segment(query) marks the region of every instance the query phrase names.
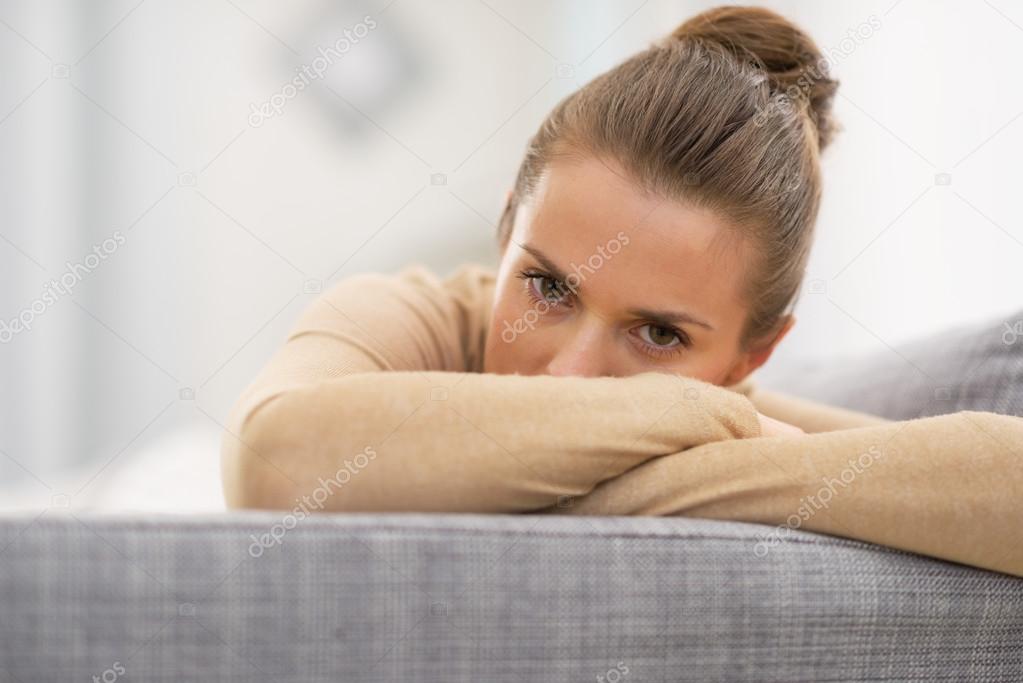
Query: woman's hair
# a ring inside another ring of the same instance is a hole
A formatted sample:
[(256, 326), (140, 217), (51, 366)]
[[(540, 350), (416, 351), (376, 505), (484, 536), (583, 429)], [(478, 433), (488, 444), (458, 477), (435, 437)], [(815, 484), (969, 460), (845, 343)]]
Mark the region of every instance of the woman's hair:
[(742, 334), (743, 345), (777, 331), (802, 282), (821, 196), (819, 155), (838, 129), (830, 110), (838, 82), (829, 77), (828, 64), (813, 39), (781, 15), (763, 8), (725, 6), (711, 9), (684, 22), (666, 38), (590, 82), (558, 103), (531, 139), (497, 230), (502, 247), (508, 243), (518, 207), (529, 199), (551, 159), (589, 155), (615, 161), (642, 187), (664, 197), (713, 210), (754, 244), (755, 258), (742, 284), (750, 313)]

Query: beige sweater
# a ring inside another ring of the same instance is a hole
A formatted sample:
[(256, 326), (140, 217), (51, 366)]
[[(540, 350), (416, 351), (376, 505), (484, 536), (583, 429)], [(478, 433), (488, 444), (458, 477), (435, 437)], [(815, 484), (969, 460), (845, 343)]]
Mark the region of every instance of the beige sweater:
[[(973, 411), (898, 423), (759, 390), (750, 379), (728, 388), (670, 374), (649, 372), (622, 379), (482, 374), (484, 346), (494, 289), (494, 271), (480, 265), (465, 265), (444, 279), (413, 265), (394, 275), (364, 274), (341, 280), (306, 309), (285, 343), (234, 406), (222, 446), (225, 494), (231, 506), (302, 510), (365, 511), (535, 512), (594, 515), (681, 515), (779, 525), (750, 549), (761, 556), (791, 527), (844, 536), (1023, 576), (1023, 419)], [(761, 437), (756, 411), (810, 431), (806, 436)]]

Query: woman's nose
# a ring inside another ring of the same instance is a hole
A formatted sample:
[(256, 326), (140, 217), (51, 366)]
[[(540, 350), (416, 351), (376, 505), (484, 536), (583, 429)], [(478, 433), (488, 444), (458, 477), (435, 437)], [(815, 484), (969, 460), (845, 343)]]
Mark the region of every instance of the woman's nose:
[(567, 337), (558, 340), (558, 346), (547, 366), (547, 374), (555, 376), (573, 376), (594, 377), (606, 375), (609, 364), (609, 350), (606, 346), (606, 333), (602, 330), (600, 321), (592, 319), (577, 324), (567, 331)]

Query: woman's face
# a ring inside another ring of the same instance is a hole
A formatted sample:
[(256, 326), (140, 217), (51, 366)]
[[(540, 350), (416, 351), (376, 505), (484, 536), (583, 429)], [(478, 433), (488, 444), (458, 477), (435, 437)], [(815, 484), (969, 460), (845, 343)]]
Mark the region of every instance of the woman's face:
[(767, 359), (782, 333), (768, 346), (746, 351), (740, 348), (740, 334), (748, 312), (740, 290), (751, 246), (712, 213), (643, 193), (617, 166), (591, 157), (552, 162), (528, 205), (521, 206), (497, 273), (493, 313), (486, 343), (483, 371), (496, 374), (603, 376), (627, 376), (649, 371), (675, 373), (722, 385), (735, 384)]

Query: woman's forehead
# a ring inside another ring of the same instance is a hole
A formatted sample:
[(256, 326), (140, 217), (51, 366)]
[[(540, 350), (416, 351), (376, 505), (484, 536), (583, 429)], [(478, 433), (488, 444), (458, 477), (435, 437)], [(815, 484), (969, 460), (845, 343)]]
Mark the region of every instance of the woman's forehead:
[(747, 245), (724, 220), (710, 211), (644, 192), (615, 167), (593, 158), (551, 164), (528, 205), (523, 206), (516, 222), (512, 242), (538, 249), (563, 268), (599, 264), (600, 277), (590, 276), (590, 289), (600, 290), (601, 281), (614, 283), (616, 289), (649, 290), (651, 297), (670, 297), (672, 292), (686, 292), (695, 297), (721, 301), (742, 300), (740, 289), (745, 274)]

